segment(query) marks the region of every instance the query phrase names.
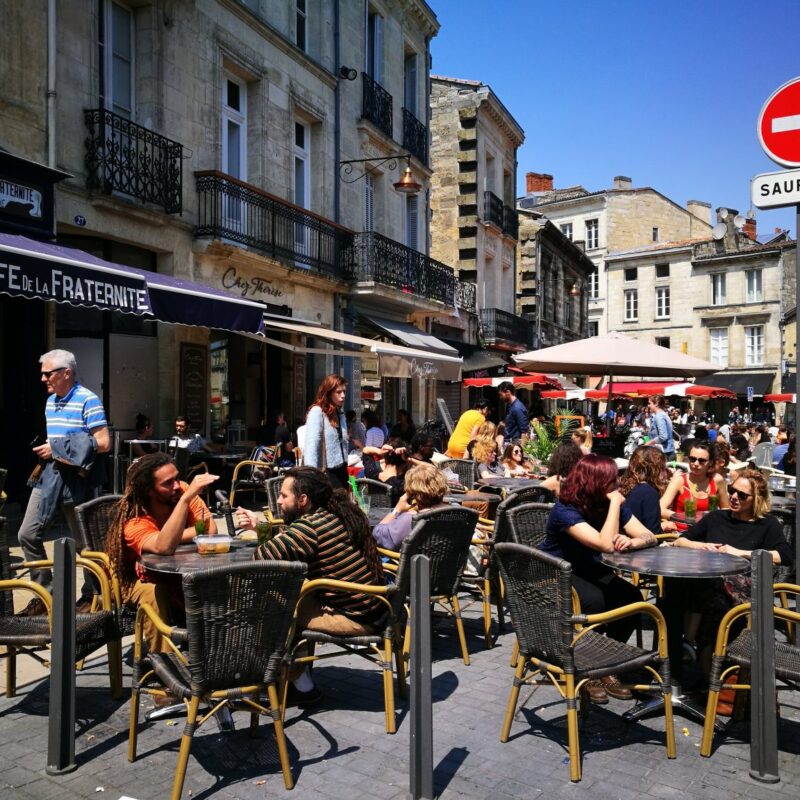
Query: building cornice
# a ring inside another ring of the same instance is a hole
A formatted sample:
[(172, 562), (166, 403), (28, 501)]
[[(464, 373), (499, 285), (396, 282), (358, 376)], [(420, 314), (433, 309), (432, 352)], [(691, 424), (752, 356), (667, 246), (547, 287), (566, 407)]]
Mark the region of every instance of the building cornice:
[(440, 29), (440, 24), (435, 14), (428, 4), (422, 0), (404, 0), (403, 6), (406, 13), (414, 17), (419, 24), (426, 38), (432, 38), (437, 35)]

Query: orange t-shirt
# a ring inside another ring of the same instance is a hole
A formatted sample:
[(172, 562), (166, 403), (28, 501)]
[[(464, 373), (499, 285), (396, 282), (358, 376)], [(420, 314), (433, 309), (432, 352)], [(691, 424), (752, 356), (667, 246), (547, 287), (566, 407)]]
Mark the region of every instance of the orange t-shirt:
[[(141, 557), (143, 542), (152, 535), (159, 532), (166, 523), (172, 511), (168, 509), (161, 519), (150, 514), (128, 520), (124, 527), (124, 538), (128, 557), (135, 562)], [(193, 525), (198, 519), (210, 519), (212, 515), (203, 500), (199, 496), (191, 499), (186, 521), (186, 527)], [(181, 489), (184, 493), (188, 488), (188, 483), (180, 482)]]

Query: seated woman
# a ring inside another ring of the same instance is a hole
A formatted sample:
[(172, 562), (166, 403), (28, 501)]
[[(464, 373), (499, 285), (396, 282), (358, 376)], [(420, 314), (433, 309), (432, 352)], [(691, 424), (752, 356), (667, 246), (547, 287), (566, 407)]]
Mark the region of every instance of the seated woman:
[(381, 464), (381, 469), (376, 479), (391, 486), (391, 505), (396, 505), (405, 491), (404, 484), (409, 465), (405, 441), (397, 436), (389, 439), (382, 449)]
[(574, 441), (560, 443), (551, 454), (547, 464), (548, 476), (540, 485), (558, 496), (563, 482), (575, 466), (584, 455)]
[[(688, 456), (689, 468), (688, 473), (681, 470), (674, 475), (661, 498), (661, 506), (662, 518), (670, 519), (675, 513), (684, 513), (686, 502), (690, 499), (695, 501), (697, 513), (709, 511), (709, 497), (717, 496), (719, 509), (729, 509), (728, 496), (724, 480), (716, 471), (716, 453), (714, 445), (706, 440), (696, 440), (690, 450)], [(677, 530), (686, 530), (686, 524), (678, 522)]]
[[(136, 416), (136, 440), (143, 440), (152, 439), (154, 433), (154, 429), (150, 418), (140, 413)], [(131, 445), (131, 454), (133, 458), (138, 458), (144, 455), (158, 451), (158, 445), (151, 443), (135, 443)]]
[[(783, 534), (781, 523), (770, 513), (770, 496), (765, 479), (759, 470), (747, 469), (738, 473), (730, 486), (730, 508), (713, 512), (705, 516), (674, 542), (675, 546), (720, 552), (749, 559), (755, 549), (765, 549), (771, 553), (773, 564), (792, 564), (793, 553)], [(738, 602), (744, 602), (749, 592), (744, 580), (718, 579), (701, 581), (685, 580), (679, 595), (684, 599), (687, 611), (695, 614), (694, 624), (687, 629), (688, 639), (696, 638), (699, 659), (708, 673), (712, 648), (720, 622), (725, 613)]]
[(571, 439), (581, 450), (584, 455), (588, 455), (591, 451), (592, 445), (592, 441), (591, 432), (588, 430), (580, 428), (572, 432)]
[[(656, 544), (656, 540), (652, 533), (624, 507), (624, 496), (617, 490), (618, 474), (616, 463), (609, 457), (591, 454), (581, 458), (562, 484), (559, 497), (548, 519), (545, 538), (539, 549), (570, 562), (573, 570), (572, 581), (580, 600), (581, 612), (588, 614), (598, 613), (641, 601), (641, 593), (631, 584), (616, 575), (599, 560), (599, 553), (645, 548)], [(590, 701), (597, 703), (608, 703), (608, 694), (618, 699), (630, 699), (633, 694), (612, 675), (588, 682), (587, 689)], [(606, 625), (607, 636), (626, 643), (637, 624), (635, 617), (628, 617)]]
[(478, 471), (479, 478), (494, 477), (505, 477), (505, 471), (502, 465), (498, 463), (496, 443), (492, 440), (488, 440), (482, 439), (477, 441), (472, 450), (475, 463)]
[(505, 448), (501, 462), (506, 477), (521, 477), (529, 474), (530, 470), (530, 466), (525, 457), (521, 445), (509, 443)]
[(662, 524), (661, 515), (660, 498), (668, 486), (670, 478), (664, 453), (657, 448), (641, 446), (632, 454), (626, 471), (620, 482), (620, 493), (626, 498), (625, 507), (654, 534), (676, 530), (675, 524), (666, 520)]
[(408, 470), (405, 476), (405, 493), (399, 498), (394, 507), (373, 530), (373, 536), (380, 547), (397, 551), (413, 527), (414, 517), (418, 512), (440, 507), (447, 507), (443, 500), (448, 488), (445, 476), (437, 467), (431, 464), (420, 464)]
[(476, 429), (474, 436), (467, 445), (465, 458), (473, 458), (473, 449), (476, 443), (480, 441), (491, 442), (495, 442), (496, 447), (498, 447), (498, 441), (502, 441), (502, 437), (498, 435), (498, 428), (493, 422), (486, 420)]
[(288, 429), (284, 428), (280, 433), (281, 439), (278, 440), (275, 451), (274, 462), (278, 468), (287, 469), (296, 466), (296, 459), (294, 451), (294, 446), (291, 435)]

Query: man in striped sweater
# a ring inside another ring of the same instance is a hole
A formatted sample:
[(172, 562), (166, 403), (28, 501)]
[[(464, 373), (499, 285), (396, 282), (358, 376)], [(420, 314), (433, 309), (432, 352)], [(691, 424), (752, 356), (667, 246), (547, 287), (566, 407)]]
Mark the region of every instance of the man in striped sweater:
[[(287, 527), (269, 541), (257, 548), (254, 559), (297, 560), (308, 563), (308, 579), (325, 578), (374, 585), (385, 585), (381, 562), (365, 516), (344, 490), (333, 490), (326, 473), (312, 467), (298, 467), (286, 471), (278, 499), (281, 515)], [(383, 604), (373, 596), (329, 591), (306, 597), (298, 609), (298, 632), (307, 629), (342, 635), (360, 635), (372, 632), (384, 613)], [(308, 670), (293, 679), (288, 700), (297, 705), (309, 705), (319, 701), (321, 694), (311, 680)], [(261, 515), (240, 508), (237, 512), (237, 526), (245, 528), (254, 528)]]

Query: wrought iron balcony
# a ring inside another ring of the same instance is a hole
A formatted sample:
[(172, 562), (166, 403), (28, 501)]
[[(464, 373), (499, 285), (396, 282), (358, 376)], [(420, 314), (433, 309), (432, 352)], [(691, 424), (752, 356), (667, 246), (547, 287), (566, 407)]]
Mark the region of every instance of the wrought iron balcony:
[(480, 326), (484, 343), (488, 345), (493, 345), (501, 349), (530, 349), (533, 345), (534, 325), (531, 321), (501, 309), (489, 308), (480, 310), (479, 315)]
[(513, 208), (509, 206), (503, 206), (503, 220), (502, 229), (505, 234), (507, 234), (515, 239), (518, 239), (519, 224), (519, 217), (517, 211)]
[(483, 220), (491, 224), (495, 225), (502, 230), (503, 226), (503, 204), (501, 199), (492, 192), (488, 190), (484, 192), (484, 199)]
[(416, 118), (416, 116), (407, 109), (403, 108), (403, 139), (402, 143), (404, 148), (421, 162), (427, 166), (428, 162), (428, 130), (426, 126)]
[(456, 308), (475, 314), (477, 309), (476, 304), (477, 288), (476, 283), (472, 282), (457, 280), (456, 287), (455, 304)]
[(370, 282), (399, 289), (404, 293), (426, 299), (440, 302), (449, 307), (454, 307), (457, 281), (452, 268), (426, 255), (380, 234), (372, 232), (355, 233), (353, 273), (353, 279), (357, 282)]
[(393, 100), (392, 95), (370, 76), (366, 73), (362, 73), (363, 79), (363, 89), (362, 116), (371, 122), (389, 137), (393, 138)]
[(182, 162), (183, 146), (106, 109), (85, 110), (85, 123), (88, 129), (86, 144), (85, 164), (87, 169), (87, 189), (98, 189), (107, 194), (116, 191), (163, 207), (166, 213), (182, 213)]
[(349, 276), (349, 266), (352, 261), (353, 233), (347, 229), (291, 203), (222, 173), (214, 171), (195, 172), (198, 195), (198, 224), (195, 236), (211, 236), (240, 243), (275, 258), (299, 266), (307, 267), (336, 280), (346, 280)]

